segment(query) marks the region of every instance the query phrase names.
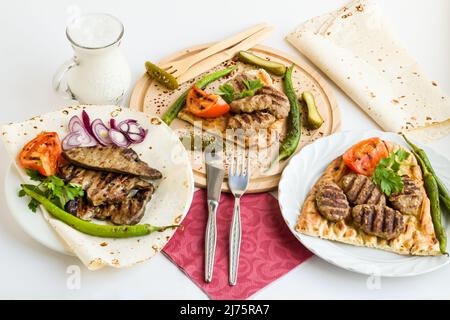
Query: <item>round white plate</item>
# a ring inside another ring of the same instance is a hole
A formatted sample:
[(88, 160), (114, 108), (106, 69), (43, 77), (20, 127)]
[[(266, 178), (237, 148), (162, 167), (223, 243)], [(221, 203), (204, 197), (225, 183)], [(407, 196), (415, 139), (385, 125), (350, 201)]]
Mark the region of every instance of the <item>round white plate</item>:
[[(331, 161), (342, 154), (352, 145), (366, 138), (375, 137), (395, 142), (403, 146), (408, 147), (401, 136), (393, 133), (388, 133), (374, 130), (362, 132), (341, 132), (318, 140), (305, 148), (291, 159), (288, 165), (283, 172), (280, 182), (278, 197), (282, 214), (291, 231), (304, 246), (321, 258), (333, 264), (348, 270), (365, 274), (391, 277), (410, 276), (421, 274), (435, 270), (449, 263), (450, 259), (446, 256), (430, 257), (405, 256), (370, 248), (358, 247), (305, 235), (294, 231), (298, 215), (309, 191)], [(434, 169), (446, 185), (450, 186), (450, 161), (428, 148), (423, 147), (429, 157)], [(444, 213), (444, 224), (448, 229), (450, 222), (448, 218)]]
[[(194, 190), (194, 181), (189, 158), (187, 153), (179, 139), (167, 125), (159, 119), (142, 113), (115, 106), (72, 106), (37, 118), (43, 121), (30, 120), (4, 127), (5, 133), (3, 137), (10, 156), (15, 158), (18, 151), (32, 137), (43, 130), (55, 131), (64, 137), (68, 121), (73, 114), (79, 115), (84, 107), (92, 118), (102, 118), (105, 122), (111, 117), (115, 117), (117, 121), (130, 118), (137, 119), (142, 126), (149, 131), (144, 142), (132, 146), (142, 160), (147, 162), (162, 172), (164, 178), (155, 182), (156, 190), (147, 206), (146, 211), (140, 223), (148, 223), (154, 225), (165, 225), (177, 223), (181, 223), (190, 207)], [(50, 225), (39, 210), (35, 213), (31, 212), (27, 206), (29, 198), (18, 198), (18, 192), (24, 180), (15, 165), (11, 165), (5, 177), (4, 186), (6, 202), (9, 209), (15, 219), (24, 230), (36, 241), (53, 250), (66, 254), (73, 255), (72, 251)], [(150, 258), (168, 242), (175, 230), (170, 229), (160, 233), (155, 233), (130, 241), (123, 239), (108, 240), (108, 247), (119, 250), (116, 256), (126, 250), (130, 251), (130, 263), (124, 266), (131, 265), (133, 261), (144, 257), (140, 261)], [(25, 131), (29, 134), (22, 137)], [(64, 113), (64, 118), (59, 114)]]

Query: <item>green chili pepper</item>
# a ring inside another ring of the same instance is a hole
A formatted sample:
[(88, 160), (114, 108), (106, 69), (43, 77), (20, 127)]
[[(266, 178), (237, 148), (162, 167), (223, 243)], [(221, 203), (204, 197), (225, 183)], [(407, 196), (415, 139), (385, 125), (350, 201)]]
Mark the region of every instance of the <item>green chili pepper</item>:
[(436, 174), (431, 164), (427, 155), (424, 150), (418, 147), (408, 140), (404, 134), (403, 137), (406, 142), (407, 142), (414, 152), (423, 162), (427, 169), (434, 177), (438, 186), (439, 194), (441, 200), (448, 213), (450, 213), (450, 198), (448, 190), (444, 184), (439, 178)]
[[(188, 93), (190, 88), (184, 92), (167, 110), (162, 117), (162, 120), (168, 125), (170, 125), (172, 121), (176, 118), (179, 112), (185, 104)], [(233, 67), (227, 68), (207, 75), (194, 84), (201, 89), (203, 89), (209, 84), (231, 73), (238, 68), (234, 65)]]
[(280, 146), (279, 150), (279, 154), (276, 161), (280, 161), (286, 159), (292, 155), (296, 150), (300, 140), (301, 132), (301, 122), (298, 101), (292, 82), (292, 76), (294, 65), (291, 65), (287, 70), (284, 77), (283, 84), (285, 93), (288, 98), (290, 105), (290, 109), (287, 120), (287, 133), (286, 137)]
[(443, 254), (447, 254), (446, 249), (447, 241), (447, 237), (445, 227), (443, 226), (439, 201), (439, 191), (437, 183), (433, 175), (427, 168), (426, 164), (414, 150), (413, 152), (422, 169), (425, 189), (428, 196), (430, 200), (430, 208), (434, 229), (437, 238), (439, 242), (440, 252)]
[(44, 196), (34, 191), (27, 185), (22, 185), (22, 189), (26, 192), (25, 193), (43, 205), (50, 214), (59, 220), (79, 231), (86, 234), (93, 236), (109, 238), (123, 238), (143, 236), (157, 231), (160, 232), (170, 228), (175, 228), (179, 226), (177, 225), (163, 226), (163, 227), (146, 224), (134, 225), (130, 226), (126, 225), (121, 226), (103, 225), (95, 224), (78, 218), (63, 210)]

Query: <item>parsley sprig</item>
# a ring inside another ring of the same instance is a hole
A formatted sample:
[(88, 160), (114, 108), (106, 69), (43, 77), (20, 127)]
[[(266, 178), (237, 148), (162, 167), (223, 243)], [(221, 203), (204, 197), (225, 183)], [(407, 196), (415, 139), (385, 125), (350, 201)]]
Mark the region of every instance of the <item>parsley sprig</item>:
[[(51, 176), (45, 177), (35, 170), (26, 169), (26, 172), (32, 181), (36, 181), (41, 182), (37, 185), (26, 185), (27, 187), (31, 187), (34, 191), (46, 197), (56, 205), (61, 208), (63, 208), (67, 202), (83, 196), (84, 195), (84, 191), (80, 185), (72, 183), (67, 183), (62, 179), (56, 176)], [(39, 202), (33, 199), (31, 199), (28, 205), (31, 211), (36, 212), (37, 207), (39, 206)], [(21, 189), (18, 194), (21, 198), (26, 195), (25, 191)]]
[(395, 152), (390, 153), (389, 157), (381, 159), (378, 164), (372, 176), (372, 180), (379, 186), (382, 192), (388, 196), (394, 193), (402, 192), (404, 185), (400, 175), (398, 173), (403, 162), (409, 157), (410, 153), (404, 150), (400, 149)]
[(235, 100), (247, 97), (250, 97), (254, 95), (256, 91), (263, 87), (263, 84), (259, 78), (255, 80), (243, 80), (244, 86), (245, 84), (246, 89), (240, 92), (236, 92), (233, 87), (233, 86), (227, 83), (223, 84), (224, 85), (219, 86), (218, 91), (215, 93), (219, 95), (228, 103), (230, 103)]

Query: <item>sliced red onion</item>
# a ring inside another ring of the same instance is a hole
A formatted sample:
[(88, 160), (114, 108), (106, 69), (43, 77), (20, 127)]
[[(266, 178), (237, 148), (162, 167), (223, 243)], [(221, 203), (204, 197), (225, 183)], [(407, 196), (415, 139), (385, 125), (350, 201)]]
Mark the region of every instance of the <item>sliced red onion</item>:
[(64, 150), (68, 150), (72, 148), (79, 147), (88, 147), (97, 145), (97, 143), (85, 130), (81, 131), (70, 132), (62, 141), (62, 146)]
[(117, 129), (121, 131), (121, 132), (125, 134), (129, 132), (130, 128), (130, 124), (136, 124), (137, 122), (137, 120), (133, 119), (127, 119), (122, 121), (117, 125)]
[(135, 144), (143, 142), (146, 136), (146, 132), (147, 133), (144, 129), (144, 134), (129, 133), (126, 135), (127, 137), (131, 142)]
[(88, 133), (92, 136), (94, 136), (93, 130), (92, 130), (90, 118), (88, 114), (84, 109), (82, 112), (82, 119), (84, 126), (84, 127)]
[(109, 132), (109, 136), (113, 143), (118, 146), (121, 147), (128, 147), (130, 144), (130, 142), (127, 138), (121, 131), (114, 129), (110, 129)]
[(91, 126), (94, 136), (99, 143), (104, 146), (111, 145), (113, 142), (109, 136), (109, 130), (106, 126), (101, 119), (96, 119), (92, 122)]
[(118, 130), (117, 125), (116, 127), (116, 122), (114, 118), (111, 118), (109, 122), (110, 127), (111, 129), (115, 129)]
[(82, 121), (81, 120), (78, 116), (74, 116), (70, 119), (69, 123), (68, 128), (69, 126), (69, 132), (76, 132), (82, 130), (83, 130), (84, 132), (85, 128)]

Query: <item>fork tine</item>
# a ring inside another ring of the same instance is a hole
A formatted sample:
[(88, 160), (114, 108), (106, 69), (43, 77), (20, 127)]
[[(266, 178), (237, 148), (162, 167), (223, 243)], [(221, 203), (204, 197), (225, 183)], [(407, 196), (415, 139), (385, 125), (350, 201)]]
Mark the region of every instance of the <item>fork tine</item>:
[(251, 152), (250, 152), (251, 150), (249, 149), (248, 153), (247, 162), (246, 160), (247, 164), (246, 171), (247, 179), (251, 178), (250, 177), (250, 158)]
[(233, 166), (234, 168), (234, 156), (233, 156), (230, 162), (229, 167), (229, 175), (230, 177), (234, 175), (233, 170), (234, 170)]
[[(246, 150), (244, 147), (241, 157), (241, 161), (242, 161), (241, 165), (241, 169), (240, 176), (244, 176), (246, 174), (246, 169), (245, 169), (246, 163), (245, 156), (246, 152), (244, 151)], [(244, 173), (245, 170), (245, 174)]]

